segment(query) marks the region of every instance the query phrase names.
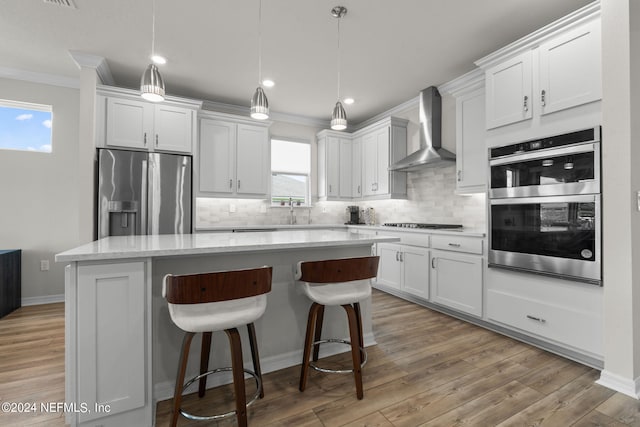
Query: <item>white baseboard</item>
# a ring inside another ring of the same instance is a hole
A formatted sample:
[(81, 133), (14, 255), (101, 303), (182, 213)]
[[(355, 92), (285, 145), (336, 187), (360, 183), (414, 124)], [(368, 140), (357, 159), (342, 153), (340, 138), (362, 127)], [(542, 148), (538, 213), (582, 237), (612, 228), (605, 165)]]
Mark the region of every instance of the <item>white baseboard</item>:
[(35, 297), (25, 297), (21, 299), (21, 306), (29, 306), (46, 304), (64, 302), (65, 298), (64, 294), (60, 294), (56, 295), (51, 295)]
[[(260, 358), (260, 364), (263, 374), (293, 366), (300, 365), (302, 359), (303, 349), (295, 351), (265, 358)], [(165, 381), (154, 385), (153, 396), (155, 402), (172, 398), (174, 394), (175, 381)], [(339, 344), (329, 343), (321, 346), (320, 357), (325, 357), (349, 351), (349, 347)], [(210, 377), (207, 383), (207, 389), (219, 386), (231, 382), (229, 379), (225, 379), (223, 375)], [(378, 344), (372, 332), (364, 335), (364, 345), (367, 347)], [(195, 392), (198, 384), (197, 381), (184, 391), (185, 394)], [(245, 369), (254, 370), (251, 361), (245, 364)]]
[(635, 379), (636, 380), (626, 378), (610, 372), (603, 370), (600, 377), (596, 382), (598, 384), (621, 393), (636, 399), (640, 399), (640, 377)]

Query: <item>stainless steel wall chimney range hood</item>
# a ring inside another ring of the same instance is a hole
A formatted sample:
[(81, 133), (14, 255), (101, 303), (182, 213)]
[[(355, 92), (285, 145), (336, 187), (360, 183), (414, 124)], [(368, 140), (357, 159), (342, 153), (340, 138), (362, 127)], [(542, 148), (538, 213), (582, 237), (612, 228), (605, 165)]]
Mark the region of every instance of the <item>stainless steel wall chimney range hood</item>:
[(425, 89), (420, 92), (419, 101), (420, 139), (420, 147), (418, 150), (390, 166), (388, 170), (397, 171), (413, 171), (420, 170), (428, 164), (437, 163), (444, 161), (455, 161), (456, 157), (455, 154), (441, 147), (441, 129), (442, 113), (441, 96), (434, 85)]

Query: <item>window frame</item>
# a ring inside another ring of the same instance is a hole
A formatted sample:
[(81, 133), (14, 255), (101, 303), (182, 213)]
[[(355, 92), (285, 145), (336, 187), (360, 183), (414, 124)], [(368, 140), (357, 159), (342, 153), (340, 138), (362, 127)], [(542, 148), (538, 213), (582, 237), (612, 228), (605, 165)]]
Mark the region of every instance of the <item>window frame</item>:
[[(271, 178), (269, 196), (269, 203), (270, 207), (284, 207), (289, 208), (289, 204), (285, 201), (274, 201), (273, 188), (273, 179), (275, 175), (285, 175), (302, 176), (306, 177), (305, 202), (294, 204), (294, 207), (312, 207), (311, 179), (312, 175), (312, 146), (310, 141), (304, 138), (281, 137), (272, 135), (270, 138), (270, 145), (273, 146), (273, 140), (292, 143), (305, 144), (309, 146), (309, 169), (308, 173), (292, 172), (272, 169), (270, 164), (270, 172)], [(273, 149), (271, 148), (270, 156), (273, 157)], [(277, 196), (280, 197), (288, 197), (286, 196)]]
[(40, 104), (29, 102), (6, 99), (0, 99), (0, 108), (15, 109), (38, 112), (49, 113), (50, 115), (51, 126), (49, 128), (49, 137), (48, 144), (51, 149), (47, 151), (38, 149), (31, 150), (27, 148), (24, 149), (20, 148), (12, 148), (0, 146), (0, 151), (26, 152), (33, 153), (53, 154), (53, 130), (52, 126), (53, 120), (53, 105)]

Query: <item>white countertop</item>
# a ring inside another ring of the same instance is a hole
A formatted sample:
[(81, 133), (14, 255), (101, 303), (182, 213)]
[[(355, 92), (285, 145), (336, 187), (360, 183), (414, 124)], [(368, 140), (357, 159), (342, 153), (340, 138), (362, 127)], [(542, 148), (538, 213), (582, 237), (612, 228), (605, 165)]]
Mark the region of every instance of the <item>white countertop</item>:
[(55, 258), (56, 262), (108, 260), (133, 258), (178, 256), (277, 250), (288, 250), (300, 248), (311, 248), (368, 245), (379, 242), (395, 242), (400, 240), (396, 237), (382, 236), (366, 233), (353, 233), (348, 231), (310, 230), (282, 230), (274, 232), (214, 233), (138, 236), (121, 236), (104, 238), (58, 254)]
[(247, 225), (237, 225), (215, 226), (195, 226), (195, 232), (215, 232), (239, 230), (239, 231), (250, 230), (293, 230), (316, 229), (329, 229), (340, 228), (345, 229), (348, 227), (344, 224), (323, 224), (316, 223), (312, 224), (269, 224)]
[(393, 227), (378, 225), (348, 225), (349, 228), (382, 232), (404, 232), (411, 233), (432, 234), (453, 235), (457, 236), (476, 237), (482, 238), (486, 236), (486, 232), (482, 229), (477, 229), (464, 227), (459, 229), (434, 229), (422, 228), (424, 229), (416, 228)]

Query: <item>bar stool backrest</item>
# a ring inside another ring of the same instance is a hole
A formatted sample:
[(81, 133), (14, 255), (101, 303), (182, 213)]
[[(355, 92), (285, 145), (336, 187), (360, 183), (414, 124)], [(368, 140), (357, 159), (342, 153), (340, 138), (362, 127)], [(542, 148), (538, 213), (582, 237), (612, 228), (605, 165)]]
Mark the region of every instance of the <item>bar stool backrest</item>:
[(163, 283), (163, 295), (170, 304), (197, 304), (226, 301), (257, 296), (270, 292), (272, 283), (272, 267), (266, 266), (260, 268), (250, 269), (214, 272), (184, 275), (167, 275)]
[(378, 256), (347, 258), (328, 260), (300, 262), (298, 266), (297, 275), (296, 279), (310, 284), (317, 283), (341, 283), (354, 281), (371, 279), (377, 276), (379, 260)]

